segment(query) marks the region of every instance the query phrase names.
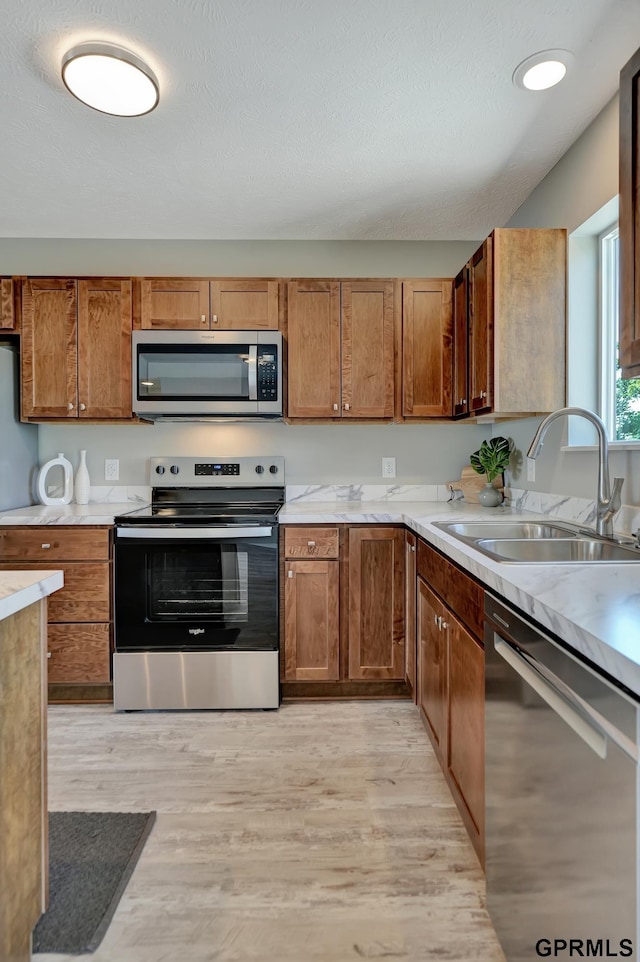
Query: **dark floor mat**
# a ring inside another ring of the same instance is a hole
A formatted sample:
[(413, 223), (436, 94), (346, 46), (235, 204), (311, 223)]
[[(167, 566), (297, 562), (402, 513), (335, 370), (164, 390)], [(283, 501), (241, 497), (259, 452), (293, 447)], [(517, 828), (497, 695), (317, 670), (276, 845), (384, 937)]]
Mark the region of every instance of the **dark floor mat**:
[(104, 935), (137, 862), (156, 817), (156, 812), (134, 813), (56, 812), (49, 814), (49, 908), (36, 925), (33, 935), (33, 952), (78, 954), (95, 951)]

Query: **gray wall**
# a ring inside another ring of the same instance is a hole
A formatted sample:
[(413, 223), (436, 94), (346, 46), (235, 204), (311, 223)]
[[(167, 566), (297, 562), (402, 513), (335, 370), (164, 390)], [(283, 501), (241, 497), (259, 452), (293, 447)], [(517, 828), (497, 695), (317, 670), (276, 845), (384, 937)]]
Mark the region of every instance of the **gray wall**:
[[(381, 457), (397, 457), (397, 483), (436, 483), (458, 478), (470, 455), (490, 433), (490, 427), (459, 424), (412, 425), (315, 425), (253, 424), (208, 425), (187, 423), (173, 426), (51, 425), (40, 426), (40, 458), (42, 462), (62, 451), (77, 465), (79, 449), (85, 448), (92, 483), (104, 485), (104, 457), (120, 459), (120, 484), (147, 484), (147, 457), (167, 454), (221, 456), (270, 453), (285, 456), (288, 482), (297, 484), (375, 482), (382, 484)], [(474, 242), (226, 242), (17, 240), (10, 243), (0, 240), (0, 260), (6, 273), (136, 274), (311, 276), (364, 276), (419, 277), (454, 276), (478, 245)]]
[[(601, 112), (533, 192), (505, 226), (512, 227), (566, 227), (571, 233), (618, 193), (618, 102), (617, 95)], [(593, 451), (560, 451), (561, 446), (567, 442), (566, 420), (552, 425), (536, 465), (536, 482), (526, 482), (526, 471), (514, 473), (513, 479), (518, 487), (588, 498), (595, 498), (597, 475), (597, 453)], [(623, 493), (623, 502), (640, 505), (640, 450), (612, 452), (610, 458), (611, 474), (626, 477)], [(525, 453), (539, 420), (530, 420), (508, 424), (509, 432), (519, 449)], [(579, 322), (577, 315), (578, 302), (576, 293), (571, 300), (571, 283), (569, 311), (572, 325)], [(596, 348), (593, 344), (585, 363), (587, 371), (592, 371), (585, 378), (585, 384), (591, 377)], [(496, 425), (493, 434), (506, 433), (504, 425)], [(569, 372), (574, 382), (577, 374), (574, 369)], [(592, 441), (585, 439), (585, 443), (595, 443), (595, 435), (591, 434)]]
[(21, 424), (18, 420), (18, 351), (0, 342), (0, 511), (33, 503), (32, 493), (35, 473), (38, 462), (38, 428), (34, 425)]

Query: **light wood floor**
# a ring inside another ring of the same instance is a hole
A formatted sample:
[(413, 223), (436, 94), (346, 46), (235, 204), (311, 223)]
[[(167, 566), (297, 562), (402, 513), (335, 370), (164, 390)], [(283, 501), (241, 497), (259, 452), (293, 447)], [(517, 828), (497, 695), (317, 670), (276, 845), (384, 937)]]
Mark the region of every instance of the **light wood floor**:
[(92, 960), (96, 962), (354, 962), (365, 959), (505, 962), (484, 907), (484, 878), (436, 762), (414, 705), (400, 701), (287, 703), (277, 712), (113, 713), (107, 706), (52, 707), (49, 711), (49, 810), (158, 811), (157, 821), (100, 949), (87, 956), (38, 955), (36, 960)]

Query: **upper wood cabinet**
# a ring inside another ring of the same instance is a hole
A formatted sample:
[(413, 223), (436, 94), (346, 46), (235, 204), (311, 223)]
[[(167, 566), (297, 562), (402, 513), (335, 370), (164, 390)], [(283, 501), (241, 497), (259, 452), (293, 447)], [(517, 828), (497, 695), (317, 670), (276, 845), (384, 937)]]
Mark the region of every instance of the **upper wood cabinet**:
[(469, 348), (468, 337), (469, 325), (468, 321), (469, 299), (468, 293), (469, 275), (469, 270), (466, 265), (453, 280), (453, 339), (455, 347), (453, 362), (452, 398), (453, 418), (468, 415), (470, 410), (469, 395)]
[(140, 325), (142, 329), (192, 330), (196, 329), (244, 330), (277, 330), (279, 326), (279, 282), (273, 279), (247, 278), (221, 278), (212, 280), (197, 278), (145, 278), (140, 280)]
[(619, 349), (622, 378), (640, 377), (640, 371), (640, 116), (640, 50), (638, 50), (623, 68), (620, 74), (619, 111), (620, 135), (619, 162), (619, 185), (620, 195), (619, 218), (620, 240), (620, 294)]
[(403, 417), (450, 417), (452, 412), (452, 281), (448, 279), (406, 280), (402, 282), (402, 325)]
[(395, 340), (394, 281), (368, 280), (346, 281), (309, 279), (292, 281), (288, 285), (287, 337), (288, 347), (288, 417), (295, 418), (391, 419), (394, 413), (394, 346)]
[(16, 328), (16, 317), (14, 299), (13, 282), (11, 278), (0, 278), (0, 330), (5, 330), (14, 331)]
[(22, 345), (21, 354), (22, 418), (105, 418), (112, 419), (131, 418), (131, 330), (132, 324), (131, 281), (111, 278), (81, 280), (54, 278), (30, 278), (22, 283)]
[(349, 679), (404, 679), (404, 533), (401, 529), (376, 527), (354, 527), (349, 530), (349, 565), (348, 578), (349, 600)]
[(140, 324), (142, 329), (209, 329), (211, 319), (209, 281), (195, 278), (155, 278), (140, 280)]
[(211, 327), (223, 330), (243, 330), (279, 330), (279, 284), (277, 280), (242, 278), (240, 279), (218, 279), (210, 282), (211, 312)]
[[(562, 229), (496, 229), (478, 249), (454, 283), (455, 338), (454, 343), (454, 416), (463, 414), (513, 416), (550, 412), (565, 404), (566, 272), (566, 231)], [(464, 391), (464, 355), (467, 359), (467, 392)], [(466, 315), (468, 327), (466, 335), (462, 332)]]

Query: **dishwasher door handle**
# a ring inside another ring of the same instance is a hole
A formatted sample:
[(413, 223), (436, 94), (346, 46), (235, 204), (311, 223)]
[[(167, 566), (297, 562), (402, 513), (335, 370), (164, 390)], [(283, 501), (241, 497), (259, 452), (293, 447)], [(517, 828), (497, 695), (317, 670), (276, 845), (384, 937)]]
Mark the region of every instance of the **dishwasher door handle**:
[(496, 651), (511, 667), (547, 704), (588, 746), (597, 755), (602, 759), (607, 759), (607, 738), (580, 715), (566, 701), (541, 675), (504, 640), (497, 635), (494, 639), (494, 646)]

